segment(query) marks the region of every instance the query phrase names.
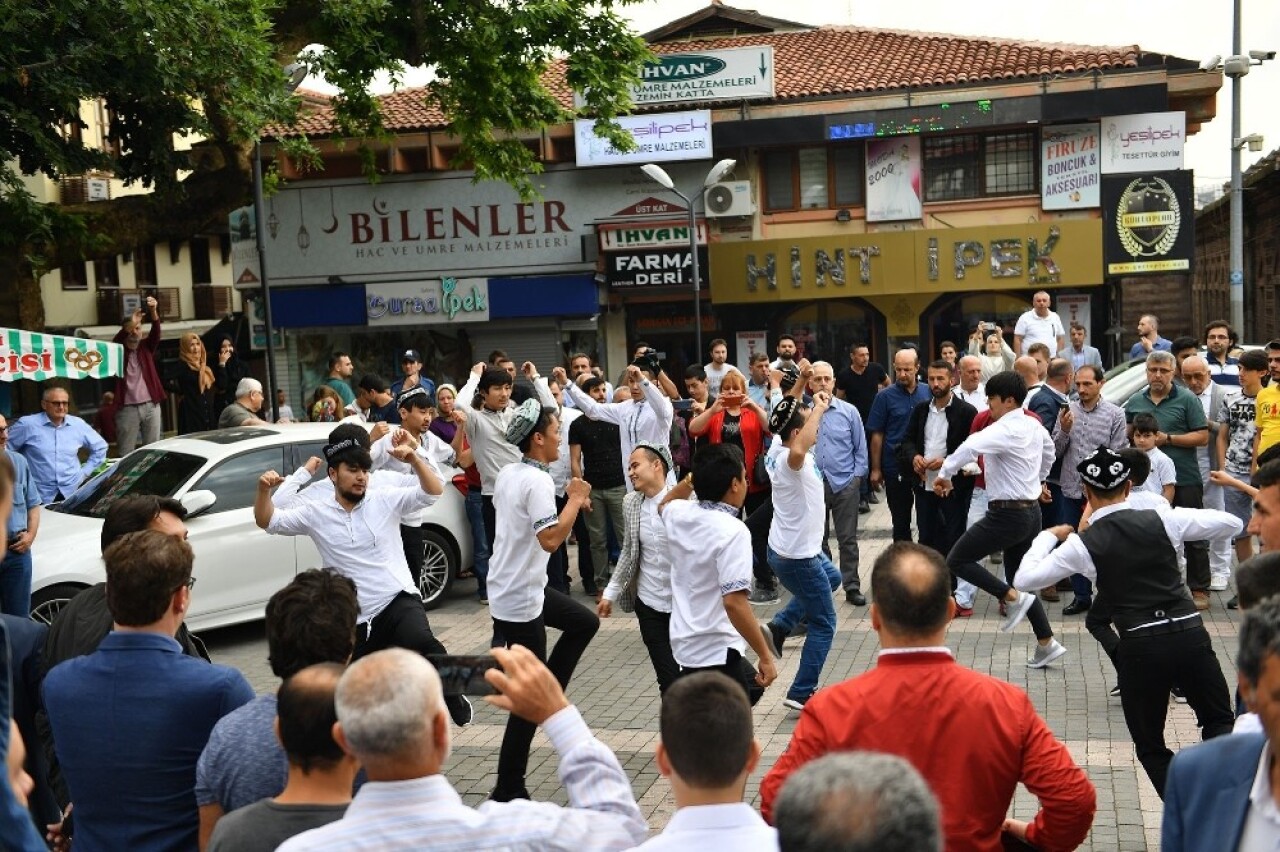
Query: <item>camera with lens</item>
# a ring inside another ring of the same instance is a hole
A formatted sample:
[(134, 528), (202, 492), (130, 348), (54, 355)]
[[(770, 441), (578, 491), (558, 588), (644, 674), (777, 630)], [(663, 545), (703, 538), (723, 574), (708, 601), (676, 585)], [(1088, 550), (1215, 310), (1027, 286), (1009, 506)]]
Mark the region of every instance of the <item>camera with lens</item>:
[(801, 375), (799, 369), (793, 365), (788, 365), (783, 367), (781, 371), (782, 375), (779, 384), (780, 389), (784, 394), (790, 391), (797, 383)]
[(656, 377), (661, 371), (661, 366), (659, 354), (655, 349), (650, 348), (645, 350), (634, 359), (632, 364)]

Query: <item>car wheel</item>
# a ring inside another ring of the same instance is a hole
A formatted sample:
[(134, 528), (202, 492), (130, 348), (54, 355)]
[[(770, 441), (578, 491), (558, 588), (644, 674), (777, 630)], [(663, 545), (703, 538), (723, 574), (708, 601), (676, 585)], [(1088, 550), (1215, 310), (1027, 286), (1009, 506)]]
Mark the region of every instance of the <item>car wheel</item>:
[(85, 587), (71, 584), (57, 584), (34, 592), (32, 596), (30, 615), (31, 620), (48, 625), (52, 623), (55, 616), (74, 596), (83, 591)]
[(451, 541), (443, 534), (434, 530), (425, 530), (424, 535), (424, 557), (423, 568), (419, 583), (419, 588), (426, 610), (434, 609), (440, 605), (450, 589), (457, 572), (460, 559)]

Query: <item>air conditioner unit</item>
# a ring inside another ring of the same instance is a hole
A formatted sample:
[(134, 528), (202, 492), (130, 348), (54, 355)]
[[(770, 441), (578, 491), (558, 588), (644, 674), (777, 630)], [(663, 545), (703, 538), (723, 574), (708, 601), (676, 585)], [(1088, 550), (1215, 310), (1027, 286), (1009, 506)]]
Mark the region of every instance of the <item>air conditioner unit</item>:
[(705, 209), (707, 217), (738, 217), (751, 215), (756, 211), (752, 197), (750, 181), (729, 181), (714, 184), (705, 191)]

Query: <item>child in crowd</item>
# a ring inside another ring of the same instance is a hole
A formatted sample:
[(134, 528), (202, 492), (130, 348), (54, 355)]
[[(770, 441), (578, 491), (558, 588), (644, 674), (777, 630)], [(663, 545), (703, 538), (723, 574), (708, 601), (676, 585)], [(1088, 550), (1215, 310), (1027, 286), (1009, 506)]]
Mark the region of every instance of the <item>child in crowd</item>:
[(1172, 504), (1176, 478), (1176, 474), (1173, 462), (1164, 452), (1155, 446), (1156, 435), (1159, 430), (1155, 417), (1149, 413), (1141, 413), (1134, 416), (1133, 420), (1132, 445), (1147, 454), (1151, 467), (1151, 474), (1141, 485), (1134, 483), (1134, 490), (1144, 490), (1161, 495)]

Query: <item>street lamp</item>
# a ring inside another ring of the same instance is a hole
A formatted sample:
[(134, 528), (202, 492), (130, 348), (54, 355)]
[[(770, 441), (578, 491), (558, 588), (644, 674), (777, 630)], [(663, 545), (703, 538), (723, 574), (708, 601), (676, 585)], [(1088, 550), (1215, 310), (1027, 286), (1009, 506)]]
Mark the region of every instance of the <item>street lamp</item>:
[[(698, 360), (703, 357), (700, 300), (700, 275), (698, 257), (697, 231), (693, 197), (688, 196), (676, 189), (673, 181), (664, 169), (655, 164), (646, 164), (641, 167), (641, 171), (656, 183), (680, 197), (686, 204), (688, 215), (695, 313), (695, 346)], [(709, 187), (718, 182), (736, 166), (736, 159), (722, 159), (708, 173), (698, 194), (703, 194)]]
[[(264, 197), (260, 139), (254, 144), (253, 168), (256, 247), (258, 252), (265, 327), (267, 368), (267, 397), (274, 424), (279, 422), (279, 406), (276, 396), (276, 380), (270, 291), (263, 233), (264, 222)], [(291, 63), (283, 68), (285, 92), (291, 94), (300, 86), (307, 73), (306, 67), (300, 63)], [(249, 330), (252, 336), (252, 322)]]
[(1257, 134), (1241, 138), (1241, 102), (1242, 78), (1248, 74), (1251, 67), (1275, 58), (1276, 51), (1251, 51), (1243, 54), (1241, 46), (1241, 0), (1234, 0), (1232, 46), (1232, 55), (1223, 58), (1215, 55), (1201, 64), (1202, 71), (1221, 70), (1232, 80), (1230, 217), (1230, 270), (1229, 293), (1231, 326), (1241, 335), (1247, 337), (1244, 325), (1243, 197), (1241, 151), (1247, 143), (1251, 150), (1260, 150), (1262, 141)]

